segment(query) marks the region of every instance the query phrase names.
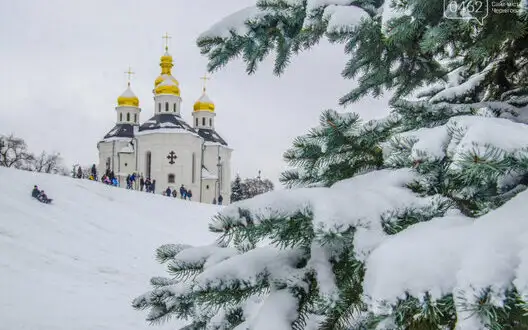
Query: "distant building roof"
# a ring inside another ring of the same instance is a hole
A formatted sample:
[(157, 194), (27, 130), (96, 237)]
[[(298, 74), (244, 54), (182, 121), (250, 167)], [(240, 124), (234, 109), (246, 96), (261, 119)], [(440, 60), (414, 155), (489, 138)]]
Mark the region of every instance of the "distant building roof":
[(134, 133), (133, 126), (132, 124), (116, 124), (104, 137), (104, 139), (117, 138), (132, 138), (134, 137)]
[(218, 143), (222, 145), (227, 146), (227, 143), (215, 130), (211, 129), (207, 129), (201, 128), (196, 130), (198, 133), (205, 141), (210, 142)]
[(139, 127), (139, 132), (161, 129), (172, 129), (170, 128), (179, 129), (183, 129), (193, 133), (198, 133), (179, 116), (174, 114), (165, 114), (157, 114), (144, 123)]

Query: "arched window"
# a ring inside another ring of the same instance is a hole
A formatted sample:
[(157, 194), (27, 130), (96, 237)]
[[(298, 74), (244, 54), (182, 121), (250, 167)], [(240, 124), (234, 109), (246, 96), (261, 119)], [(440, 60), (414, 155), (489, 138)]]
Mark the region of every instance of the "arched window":
[(205, 126), (205, 117), (203, 117), (202, 120), (202, 126)]
[(213, 127), (212, 126), (212, 120), (210, 117), (209, 122), (209, 126)]
[(123, 120), (123, 115), (124, 114), (120, 113), (119, 118), (120, 122), (121, 121)]
[(137, 123), (137, 114), (134, 114), (134, 123)]
[(158, 103), (158, 112), (161, 112), (161, 103)]
[(173, 174), (168, 174), (168, 183), (175, 183), (175, 175)]
[(173, 111), (176, 112), (177, 110), (177, 106), (175, 102), (173, 105)]
[(149, 178), (151, 177), (151, 162), (152, 156), (151, 158), (151, 153), (152, 152), (148, 151), (146, 153), (146, 158), (145, 169), (146, 177)]
[(165, 104), (165, 111), (168, 112), (169, 110), (169, 104), (167, 101)]
[(199, 126), (198, 125), (199, 121), (198, 123), (198, 118), (196, 118), (195, 121), (195, 126)]
[(130, 113), (127, 113), (127, 122), (131, 121), (130, 120)]

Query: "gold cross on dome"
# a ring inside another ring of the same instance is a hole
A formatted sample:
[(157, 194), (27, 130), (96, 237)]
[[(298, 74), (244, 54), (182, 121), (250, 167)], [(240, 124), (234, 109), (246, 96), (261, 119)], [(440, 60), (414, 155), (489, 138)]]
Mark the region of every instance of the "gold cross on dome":
[(205, 73), (203, 77), (200, 77), (200, 79), (204, 81), (203, 84), (203, 92), (207, 91), (206, 90), (206, 81), (211, 79), (212, 78), (208, 77), (207, 76)]
[(128, 75), (128, 84), (130, 87), (131, 76), (136, 73), (131, 71), (131, 67), (129, 65), (128, 71), (127, 71), (124, 73)]
[(165, 39), (165, 50), (168, 51), (168, 47), (169, 39), (173, 38), (167, 34), (169, 33), (165, 33), (165, 35), (161, 37), (163, 38), (161, 39)]

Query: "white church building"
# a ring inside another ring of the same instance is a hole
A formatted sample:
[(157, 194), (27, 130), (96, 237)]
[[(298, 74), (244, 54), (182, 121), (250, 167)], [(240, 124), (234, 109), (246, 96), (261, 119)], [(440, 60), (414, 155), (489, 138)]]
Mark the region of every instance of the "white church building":
[(181, 99), (179, 83), (172, 75), (173, 60), (166, 46), (165, 53), (161, 58), (161, 75), (155, 80), (153, 116), (142, 124), (140, 117), (142, 110), (139, 106), (139, 98), (132, 92), (129, 81), (128, 88), (117, 98), (116, 117), (116, 124), (97, 145), (99, 152), (99, 160), (98, 173), (104, 173), (108, 170), (113, 171), (119, 182), (121, 187), (126, 186), (126, 176), (134, 173), (156, 181), (156, 193), (160, 194), (169, 187), (178, 191), (182, 184), (194, 194), (192, 200), (210, 204), (222, 195), (224, 204), (229, 204), (231, 192), (231, 154), (233, 150), (215, 130), (215, 105), (207, 95), (205, 87), (201, 96), (194, 104), (192, 114), (192, 127), (182, 118)]

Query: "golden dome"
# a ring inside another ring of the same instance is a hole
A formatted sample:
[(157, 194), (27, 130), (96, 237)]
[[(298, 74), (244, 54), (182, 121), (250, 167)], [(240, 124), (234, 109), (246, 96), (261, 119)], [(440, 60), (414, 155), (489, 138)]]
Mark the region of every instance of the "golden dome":
[(155, 87), (157, 86), (166, 79), (170, 79), (171, 80), (178, 86), (179, 86), (179, 83), (172, 75), (162, 74), (156, 78), (155, 83)]
[(207, 111), (214, 112), (215, 108), (213, 101), (209, 98), (205, 92), (205, 87), (202, 95), (195, 103), (193, 107), (194, 111)]
[(138, 107), (139, 105), (139, 100), (137, 96), (133, 93), (130, 87), (129, 83), (128, 86), (126, 90), (119, 96), (117, 100), (118, 106), (125, 106)]
[(158, 84), (154, 90), (155, 95), (166, 94), (170, 94), (178, 96), (180, 96), (180, 90), (177, 81), (172, 77), (166, 77), (162, 82)]

